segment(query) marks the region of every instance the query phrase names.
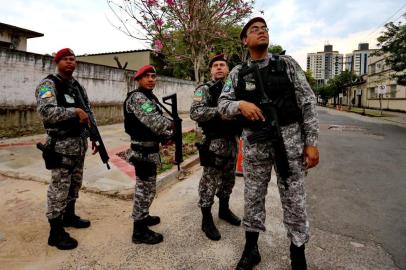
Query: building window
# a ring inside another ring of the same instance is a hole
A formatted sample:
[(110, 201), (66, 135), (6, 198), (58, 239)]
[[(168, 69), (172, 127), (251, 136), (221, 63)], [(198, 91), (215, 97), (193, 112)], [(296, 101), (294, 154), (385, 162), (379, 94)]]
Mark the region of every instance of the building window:
[(369, 89), (368, 87), (368, 94), (369, 98), (374, 98), (378, 97), (376, 95), (375, 89), (374, 87), (370, 87)]

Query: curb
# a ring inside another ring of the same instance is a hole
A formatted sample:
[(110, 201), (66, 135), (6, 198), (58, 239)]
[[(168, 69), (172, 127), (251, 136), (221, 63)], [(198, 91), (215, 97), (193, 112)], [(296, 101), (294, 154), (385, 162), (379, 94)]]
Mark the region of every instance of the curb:
[(195, 154), (184, 161), (180, 168), (179, 172), (176, 165), (168, 171), (158, 175), (157, 180), (157, 193), (167, 188), (168, 188), (177, 182), (183, 180), (188, 175), (188, 171), (190, 171), (195, 165), (199, 164), (200, 159), (198, 154)]
[[(157, 176), (156, 187), (157, 185), (157, 193), (158, 193), (165, 189), (170, 187), (177, 182), (183, 180), (187, 176), (189, 171), (196, 165), (199, 164), (200, 159), (198, 154), (192, 156), (185, 160), (181, 166), (181, 170), (179, 171), (177, 170), (177, 166), (175, 166), (171, 169)], [(134, 188), (118, 190), (114, 191), (102, 191), (98, 189), (94, 188), (89, 188), (82, 186), (81, 191), (100, 195), (104, 195), (109, 197), (121, 199), (126, 200), (132, 200), (134, 192)], [(40, 177), (14, 171), (8, 171), (0, 171), (0, 175), (7, 177), (16, 179), (21, 180), (32, 181), (47, 184), (49, 184), (49, 179), (47, 178)]]

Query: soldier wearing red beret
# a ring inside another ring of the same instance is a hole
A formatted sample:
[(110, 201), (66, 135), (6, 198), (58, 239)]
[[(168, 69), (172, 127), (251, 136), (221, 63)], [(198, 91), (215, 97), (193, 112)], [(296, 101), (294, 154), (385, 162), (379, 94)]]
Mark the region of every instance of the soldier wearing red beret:
[(157, 98), (152, 92), (156, 85), (157, 74), (155, 68), (151, 65), (145, 65), (136, 72), (133, 78), (137, 83), (137, 88), (129, 92), (123, 106), (124, 114), (124, 121), (125, 131), (131, 136), (131, 152), (128, 159), (134, 164), (136, 175), (136, 182), (132, 217), (134, 221), (132, 240), (134, 243), (157, 244), (163, 241), (163, 235), (149, 229), (149, 227), (160, 223), (160, 217), (149, 215), (149, 208), (152, 203), (156, 193), (156, 184), (157, 168), (160, 164), (159, 147), (159, 143), (173, 134), (173, 122), (164, 116), (159, 104)]
[[(37, 103), (37, 108), (48, 135), (45, 147), (52, 155), (43, 155), (48, 169), (52, 170), (52, 178), (48, 188), (47, 201), (47, 217), (51, 227), (48, 244), (59, 249), (74, 249), (79, 243), (66, 232), (63, 227), (86, 228), (90, 226), (90, 221), (81, 218), (75, 214), (75, 205), (82, 182), (84, 161), (87, 144), (89, 117), (81, 106), (78, 97), (80, 93), (90, 109), (86, 91), (72, 75), (76, 67), (75, 55), (71, 49), (65, 48), (58, 51), (54, 57), (57, 68), (57, 74), (51, 74), (41, 81), (35, 92)], [(92, 142), (92, 149), (97, 152), (97, 145)]]

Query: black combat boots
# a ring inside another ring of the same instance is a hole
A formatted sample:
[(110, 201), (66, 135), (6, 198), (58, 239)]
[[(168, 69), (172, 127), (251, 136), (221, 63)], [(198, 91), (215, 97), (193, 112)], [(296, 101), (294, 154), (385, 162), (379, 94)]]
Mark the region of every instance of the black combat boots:
[(241, 220), (230, 210), (229, 205), (229, 199), (227, 198), (225, 199), (220, 199), (219, 202), (219, 218), (220, 218), (226, 221), (232, 225), (239, 226), (240, 226), (241, 222)]
[(152, 226), (156, 225), (160, 223), (160, 217), (158, 216), (152, 216), (148, 215), (144, 220), (147, 226)]
[(153, 244), (157, 244), (163, 241), (163, 235), (155, 232), (149, 229), (147, 225), (148, 216), (147, 218), (137, 221), (134, 222), (134, 225), (132, 237), (132, 242), (137, 244), (142, 243), (153, 245)]
[(221, 236), (220, 233), (216, 227), (214, 223), (213, 218), (211, 212), (211, 207), (201, 207), (202, 215), (203, 215), (202, 222), (202, 229), (204, 233), (205, 231), (206, 236), (210, 239), (216, 241), (220, 240)]
[(292, 243), (291, 243), (290, 247), (290, 251), (291, 265), (292, 270), (307, 270), (307, 265), (305, 255), (305, 245), (303, 244), (302, 246), (298, 247)]
[(260, 263), (261, 259), (260, 253), (259, 252), (257, 243), (259, 235), (259, 233), (257, 232), (250, 232), (246, 231), (246, 242), (242, 256), (236, 268), (236, 270), (250, 270), (256, 265)]
[(78, 242), (73, 238), (66, 232), (65, 231), (63, 227), (62, 220), (60, 217), (52, 219), (49, 219), (50, 227), (50, 234), (48, 240), (48, 245), (57, 247), (58, 249), (63, 250), (68, 250), (76, 248), (78, 246)]
[(80, 217), (75, 214), (75, 200), (71, 200), (67, 205), (65, 209), (65, 212), (63, 216), (63, 226), (65, 227), (84, 228), (88, 228), (90, 225), (90, 221), (85, 219), (81, 219)]

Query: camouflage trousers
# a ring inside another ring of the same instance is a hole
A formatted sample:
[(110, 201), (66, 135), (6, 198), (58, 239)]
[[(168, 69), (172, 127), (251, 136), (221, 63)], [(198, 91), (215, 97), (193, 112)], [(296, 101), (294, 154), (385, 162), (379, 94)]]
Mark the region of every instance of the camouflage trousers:
[(84, 161), (85, 155), (71, 156), (63, 156), (63, 163), (69, 166), (69, 168), (59, 168), (51, 170), (51, 181), (48, 188), (47, 195), (47, 211), (46, 215), (48, 219), (52, 219), (58, 217), (64, 213), (67, 204), (71, 201), (76, 200), (79, 196), (79, 191), (82, 185), (83, 173)]
[(213, 205), (215, 194), (220, 199), (229, 199), (233, 188), (235, 184), (235, 168), (236, 164), (235, 159), (228, 159), (224, 168), (222, 169), (211, 167), (204, 167), (202, 177), (199, 183), (199, 193), (200, 199), (198, 203), (199, 207), (209, 207)]
[(149, 215), (149, 209), (151, 205), (156, 194), (156, 186), (157, 168), (156, 164), (149, 162), (135, 162), (134, 166), (136, 170), (136, 181), (134, 197), (133, 202), (133, 209), (132, 218), (136, 221), (141, 220), (145, 218)]
[[(286, 189), (279, 174), (277, 172), (277, 184), (281, 200), (283, 211), (283, 221), (287, 230), (287, 235), (296, 246), (300, 246), (308, 241), (309, 237), (309, 227), (305, 204), (306, 197), (304, 185), (305, 171), (303, 164), (303, 150), (304, 144), (301, 135), (300, 129), (298, 125), (294, 124), (281, 129), (291, 172), (291, 176), (286, 180), (289, 187)], [(244, 141), (243, 155), (244, 159), (243, 164), (243, 168), (245, 184), (244, 195), (245, 203), (244, 212), (243, 225), (247, 231), (265, 231), (265, 220), (266, 216), (265, 201), (269, 180), (270, 182), (272, 168), (276, 157), (270, 141), (252, 144), (249, 144), (245, 136)]]

